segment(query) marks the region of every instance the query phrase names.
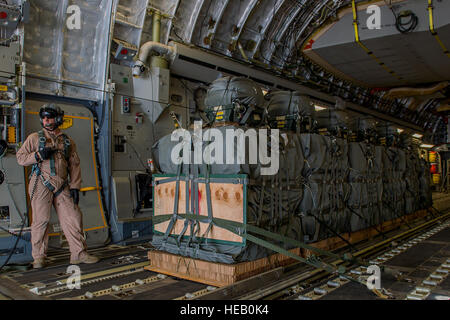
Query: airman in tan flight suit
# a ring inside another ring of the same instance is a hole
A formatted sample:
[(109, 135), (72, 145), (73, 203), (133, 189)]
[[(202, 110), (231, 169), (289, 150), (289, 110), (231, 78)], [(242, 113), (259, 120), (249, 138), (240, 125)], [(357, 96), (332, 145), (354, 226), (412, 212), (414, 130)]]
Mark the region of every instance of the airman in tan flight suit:
[(68, 242), (71, 254), (70, 263), (73, 264), (98, 262), (98, 258), (87, 253), (85, 240), (83, 234), (82, 214), (78, 206), (79, 196), (79, 190), (81, 186), (81, 173), (80, 162), (74, 141), (65, 135), (58, 127), (62, 124), (64, 112), (57, 106), (49, 103), (41, 108), (39, 114), (43, 130), (29, 135), (21, 148), (17, 152), (17, 160), (20, 165), (26, 166), (33, 165), (32, 175), (29, 185), (29, 193), (31, 201), (32, 215), (31, 235), (33, 263), (33, 268), (43, 268), (46, 264), (45, 258), (47, 254), (49, 234), (49, 222), (51, 214), (51, 206), (54, 206), (63, 232)]

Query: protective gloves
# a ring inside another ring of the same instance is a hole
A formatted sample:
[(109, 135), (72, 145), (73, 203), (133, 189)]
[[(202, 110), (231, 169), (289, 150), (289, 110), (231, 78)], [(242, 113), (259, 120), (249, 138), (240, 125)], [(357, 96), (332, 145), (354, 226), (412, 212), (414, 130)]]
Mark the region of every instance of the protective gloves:
[(46, 160), (50, 158), (51, 156), (56, 150), (51, 148), (52, 147), (44, 147), (44, 148), (38, 151), (39, 155), (42, 160)]
[(70, 193), (75, 205), (78, 205), (79, 201), (79, 190), (77, 189), (70, 189)]

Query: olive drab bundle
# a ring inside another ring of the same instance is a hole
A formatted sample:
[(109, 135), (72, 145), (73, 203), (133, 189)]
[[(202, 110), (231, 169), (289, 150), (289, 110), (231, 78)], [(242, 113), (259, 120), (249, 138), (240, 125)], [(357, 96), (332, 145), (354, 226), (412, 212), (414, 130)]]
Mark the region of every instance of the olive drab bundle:
[[(245, 177), (244, 187), (246, 200), (243, 229), (250, 226), (260, 228), (277, 235), (305, 243), (313, 242), (332, 237), (339, 237), (343, 234), (373, 227), (380, 233), (377, 226), (385, 221), (401, 218), (406, 214), (430, 207), (431, 203), (430, 181), (425, 163), (421, 161), (415, 146), (398, 144), (398, 133), (387, 124), (378, 124), (370, 118), (352, 115), (345, 110), (332, 108), (316, 112), (312, 109), (310, 100), (301, 94), (286, 92), (268, 94), (267, 100), (268, 112), (266, 127), (281, 130), (279, 145), (279, 170), (275, 175), (265, 176), (261, 175), (262, 164), (237, 163), (215, 164), (173, 164), (169, 156), (177, 142), (172, 141), (170, 135), (163, 137), (154, 146), (154, 160), (159, 172), (173, 180), (199, 181), (209, 175), (224, 178)], [(167, 229), (164, 234), (154, 233), (152, 244), (159, 250), (215, 262), (232, 263), (256, 260), (274, 254), (262, 243), (247, 242), (238, 244), (211, 240), (198, 234), (168, 236), (171, 230)], [(206, 101), (221, 105), (220, 97), (231, 97), (234, 92), (239, 92), (241, 101), (257, 101), (249, 84), (239, 89), (227, 87), (227, 83), (240, 83), (227, 78), (219, 81), (222, 91), (209, 90)], [(241, 129), (254, 128), (251, 124), (235, 122), (215, 127), (225, 135), (227, 128)], [(292, 241), (278, 244), (286, 250), (294, 247)], [(298, 119), (308, 120), (309, 126), (299, 125)], [(244, 152), (247, 158), (251, 148), (247, 142)], [(180, 214), (187, 213), (185, 208), (175, 206)], [(213, 217), (219, 213), (208, 209), (208, 215)], [(202, 152), (208, 147), (209, 141), (203, 141)], [(157, 203), (163, 195), (155, 194)], [(185, 231), (190, 221), (186, 220)], [(247, 91), (248, 99), (244, 99)], [(214, 196), (209, 201), (214, 202)]]

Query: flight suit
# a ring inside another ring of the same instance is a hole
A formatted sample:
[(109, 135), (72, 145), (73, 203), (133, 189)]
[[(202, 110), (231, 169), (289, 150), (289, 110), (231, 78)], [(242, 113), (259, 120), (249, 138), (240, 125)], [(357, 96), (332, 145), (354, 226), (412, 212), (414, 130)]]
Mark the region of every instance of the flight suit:
[[(42, 160), (38, 152), (40, 143), (38, 133), (30, 134), (16, 155), (18, 163), (24, 166), (39, 164), (42, 177), (54, 187), (54, 192), (44, 185), (41, 177), (33, 173), (29, 183), (28, 191), (31, 199), (32, 215), (31, 235), (32, 253), (34, 260), (46, 257), (47, 252), (50, 227), (49, 222), (51, 214), (51, 206), (54, 206), (62, 229), (70, 247), (71, 261), (80, 259), (82, 255), (86, 254), (86, 243), (82, 231), (82, 213), (71, 197), (69, 189), (81, 189), (81, 175), (80, 160), (76, 151), (76, 146), (73, 140), (67, 137), (70, 142), (68, 162), (64, 153), (66, 140), (61, 131), (56, 135), (49, 131), (43, 129), (45, 140), (45, 147), (51, 147), (58, 150), (52, 156), (54, 160), (53, 176), (50, 159)], [(55, 197), (57, 191), (61, 192)]]

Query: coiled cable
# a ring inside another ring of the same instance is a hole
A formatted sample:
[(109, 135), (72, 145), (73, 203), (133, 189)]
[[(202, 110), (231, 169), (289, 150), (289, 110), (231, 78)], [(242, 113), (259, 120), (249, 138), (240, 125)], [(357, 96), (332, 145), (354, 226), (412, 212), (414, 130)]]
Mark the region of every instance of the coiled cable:
[[(401, 14), (396, 15), (396, 21), (395, 25), (397, 30), (402, 33), (404, 34), (413, 31), (417, 26), (418, 22), (418, 18), (412, 11), (408, 10), (407, 11), (403, 11), (399, 13)], [(405, 21), (404, 18), (409, 18), (409, 19)]]

